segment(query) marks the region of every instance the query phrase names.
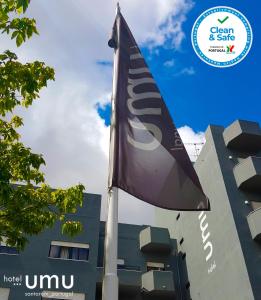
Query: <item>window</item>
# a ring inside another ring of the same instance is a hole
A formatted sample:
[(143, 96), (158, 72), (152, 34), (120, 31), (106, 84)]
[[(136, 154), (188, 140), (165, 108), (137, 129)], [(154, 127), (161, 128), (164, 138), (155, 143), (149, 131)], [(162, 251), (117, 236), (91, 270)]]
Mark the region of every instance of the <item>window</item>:
[(118, 259), (117, 262), (118, 267), (121, 266), (123, 266), (125, 262), (124, 259)]
[(85, 294), (81, 293), (77, 293), (73, 292), (74, 293), (68, 292), (55, 291), (51, 291), (47, 290), (49, 291), (43, 291), (42, 294), (41, 300), (85, 300)]
[(190, 282), (187, 282), (185, 286), (187, 290), (188, 289), (190, 288)]
[(125, 263), (124, 259), (118, 259), (117, 262), (117, 268), (120, 269), (125, 269)]
[(89, 257), (89, 245), (87, 244), (73, 243), (56, 241), (52, 241), (51, 244), (49, 252), (49, 257), (52, 258), (78, 260), (85, 260), (87, 261)]
[(0, 254), (8, 254), (15, 255), (19, 254), (18, 250), (14, 247), (7, 246), (6, 243), (7, 238), (2, 236), (2, 241), (0, 243)]
[(184, 238), (181, 238), (180, 243), (179, 241), (180, 246), (184, 241)]
[(120, 270), (129, 270), (136, 271), (140, 271), (140, 268), (141, 267), (137, 266), (126, 265), (124, 259), (118, 259), (117, 262), (117, 268)]
[(176, 218), (177, 221), (180, 217), (180, 214), (179, 212)]
[(183, 261), (186, 257), (186, 253), (183, 253), (182, 256)]
[(155, 270), (160, 271), (164, 271), (165, 269), (164, 263), (151, 262), (147, 262), (147, 271)]
[(0, 299), (3, 300), (8, 300), (9, 296), (10, 290), (9, 288), (0, 288)]
[(139, 266), (124, 265), (121, 269), (133, 271), (140, 271), (141, 270)]

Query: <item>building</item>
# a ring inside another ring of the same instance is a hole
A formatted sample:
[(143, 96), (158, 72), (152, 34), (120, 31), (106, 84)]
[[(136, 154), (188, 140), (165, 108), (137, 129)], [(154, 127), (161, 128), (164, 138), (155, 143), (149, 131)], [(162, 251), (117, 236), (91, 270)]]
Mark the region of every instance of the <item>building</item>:
[[(41, 275), (58, 275), (58, 285), (55, 278), (53, 278), (50, 286), (51, 290), (55, 290), (68, 292), (72, 290), (63, 288), (62, 276), (63, 274), (67, 284), (71, 283), (71, 275), (74, 275), (74, 280), (73, 291), (75, 291), (75, 300), (94, 299), (96, 286), (96, 275), (97, 255), (99, 243), (100, 196), (97, 195), (85, 194), (84, 197), (83, 207), (78, 210), (77, 214), (70, 215), (70, 219), (79, 220), (83, 223), (84, 229), (84, 233), (73, 239), (73, 240), (61, 234), (61, 230), (58, 223), (52, 230), (47, 230), (39, 236), (30, 237), (30, 242), (24, 251), (20, 253), (8, 255), (10, 249), (2, 245), (0, 248), (0, 288), (0, 300), (45, 299), (45, 297), (41, 298), (40, 291), (47, 290), (48, 279), (42, 280), (43, 285), (41, 290)], [(33, 288), (27, 288), (26, 283), (26, 275), (30, 286), (32, 287), (37, 280), (37, 285)], [(65, 259), (70, 257), (75, 257), (75, 259)], [(62, 296), (57, 299), (67, 299)], [(36, 297), (32, 294), (36, 292)], [(84, 298), (85, 294), (89, 296)], [(50, 299), (56, 299), (54, 296)], [(58, 288), (56, 289), (56, 283)], [(31, 292), (32, 296), (29, 296)]]
[[(61, 234), (59, 224), (52, 229), (46, 231), (40, 235), (31, 237), (29, 244), (23, 252), (18, 253), (15, 248), (6, 247), (3, 242), (0, 246), (0, 300), (21, 300), (25, 299), (46, 300), (54, 299), (93, 300), (101, 300), (103, 265), (103, 254), (105, 227), (105, 223), (100, 221), (100, 210), (101, 200), (99, 195), (85, 194), (83, 207), (78, 210), (77, 214), (70, 215), (70, 219), (80, 220), (84, 227), (84, 233), (72, 239)], [(177, 264), (176, 247), (176, 241), (170, 238), (168, 229), (146, 226), (119, 224), (119, 241), (118, 258), (119, 291), (121, 300), (136, 299), (173, 299), (178, 293), (179, 280)]]
[[(244, 300), (261, 299), (261, 130), (258, 123), (238, 120), (226, 128), (219, 126), (209, 126), (206, 132), (206, 142), (195, 164), (195, 168), (205, 192), (210, 200), (211, 212), (173, 212), (160, 209), (156, 209), (156, 225), (169, 228), (171, 238), (176, 239), (181, 263), (180, 268), (187, 270), (189, 285), (188, 293), (193, 300)], [(190, 299), (188, 295), (182, 299)]]
[[(211, 212), (181, 212), (156, 209), (156, 222), (158, 227), (142, 225), (119, 224), (118, 263), (119, 289), (119, 300), (248, 300), (261, 300), (261, 157), (261, 130), (257, 122), (237, 121), (226, 128), (219, 126), (209, 126), (206, 133), (206, 142), (195, 164), (195, 168), (205, 191), (210, 200)], [(46, 300), (54, 299), (59, 300), (69, 299), (74, 300), (101, 300), (103, 271), (105, 223), (100, 220), (100, 212), (101, 200), (99, 195), (84, 194), (84, 205), (71, 218), (83, 222), (84, 233), (72, 239), (61, 234), (59, 224), (37, 236), (31, 237), (28, 247), (19, 254), (15, 248), (8, 247), (2, 242), (0, 246), (0, 300), (21, 300), (25, 299)]]

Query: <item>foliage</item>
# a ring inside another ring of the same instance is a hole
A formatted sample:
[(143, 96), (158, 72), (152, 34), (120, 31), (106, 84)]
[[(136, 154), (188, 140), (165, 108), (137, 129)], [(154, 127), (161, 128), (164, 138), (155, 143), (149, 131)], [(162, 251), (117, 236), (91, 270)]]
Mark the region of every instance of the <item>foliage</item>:
[[(55, 222), (60, 221), (63, 233), (71, 235), (78, 234), (82, 229), (81, 223), (77, 221), (70, 221), (64, 214), (75, 213), (77, 207), (82, 205), (84, 186), (80, 184), (65, 190), (52, 190), (45, 182), (44, 175), (39, 168), (46, 163), (41, 154), (35, 154), (21, 142), (18, 130), (23, 124), (23, 119), (19, 116), (14, 114), (14, 110), (19, 106), (27, 108), (37, 99), (42, 88), (47, 86), (48, 80), (54, 80), (54, 70), (39, 61), (24, 64), (18, 61), (16, 54), (8, 50), (0, 55), (0, 242), (5, 236), (8, 245), (17, 247), (19, 250), (23, 249), (28, 241), (28, 236), (39, 234), (45, 229), (53, 226)], [(0, 29), (16, 41), (18, 47), (34, 34), (38, 34), (35, 20), (23, 16), (31, 0), (0, 0)]]

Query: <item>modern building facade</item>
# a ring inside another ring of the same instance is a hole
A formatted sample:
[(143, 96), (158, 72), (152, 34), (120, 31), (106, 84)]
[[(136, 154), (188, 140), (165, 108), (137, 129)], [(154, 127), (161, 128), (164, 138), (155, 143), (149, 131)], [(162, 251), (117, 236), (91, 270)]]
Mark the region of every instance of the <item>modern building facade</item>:
[[(101, 300), (103, 269), (105, 223), (100, 221), (100, 210), (101, 200), (99, 195), (85, 194), (83, 207), (74, 215), (70, 215), (71, 219), (82, 221), (85, 231), (80, 235), (72, 239), (61, 234), (59, 223), (53, 229), (44, 231), (41, 235), (30, 238), (30, 242), (25, 251), (18, 253), (15, 248), (6, 247), (3, 242), (0, 246), (0, 300), (20, 300), (27, 299), (48, 300), (52, 299), (95, 300)], [(119, 299), (123, 300), (134, 299), (175, 299), (179, 294), (179, 277), (177, 265), (176, 246), (176, 241), (170, 238), (168, 229), (146, 226), (119, 224), (118, 274), (119, 278)]]
[[(204, 190), (210, 200), (211, 212), (184, 212), (156, 209), (156, 222), (158, 227), (142, 225), (119, 224), (118, 258), (119, 300), (248, 300), (261, 300), (261, 130), (257, 122), (237, 121), (226, 128), (219, 126), (209, 126), (206, 133), (206, 142), (196, 162), (195, 167)], [(68, 216), (72, 219), (81, 221), (84, 227), (83, 233), (72, 239), (61, 234), (59, 223), (52, 229), (44, 231), (41, 235), (32, 237), (25, 251), (18, 253), (16, 249), (8, 247), (2, 241), (0, 245), (0, 300), (20, 300), (29, 299), (38, 300), (63, 299), (78, 300), (102, 300), (102, 279), (103, 275), (105, 223), (100, 220), (101, 196), (93, 194), (84, 194), (83, 205), (76, 214)]]
[[(24, 251), (18, 254), (9, 253), (9, 249), (3, 246), (0, 247), (0, 300), (47, 299), (73, 299), (78, 300), (91, 299), (95, 299), (97, 255), (99, 244), (100, 204), (100, 195), (85, 194), (83, 205), (75, 215), (70, 215), (70, 219), (81, 221), (84, 227), (84, 232), (75, 238), (71, 239), (61, 234), (61, 230), (58, 223), (52, 230), (47, 230), (39, 236), (34, 236), (30, 238), (30, 242)], [(52, 294), (55, 296), (48, 295), (41, 297), (41, 292), (47, 290), (65, 292), (65, 294)], [(72, 274), (74, 277), (73, 287), (69, 289), (64, 288), (64, 283), (70, 287)], [(74, 298), (65, 296), (72, 290), (75, 292)], [(48, 278), (42, 278), (42, 275), (57, 276), (50, 280), (50, 284)], [(65, 282), (62, 282), (63, 277)]]
[(219, 126), (209, 126), (206, 132), (206, 142), (195, 164), (195, 168), (205, 192), (210, 200), (211, 212), (173, 212), (160, 209), (156, 209), (156, 225), (169, 228), (171, 238), (177, 239), (178, 252), (183, 259), (183, 267), (187, 270), (190, 296), (193, 300), (244, 300), (261, 299), (261, 130), (258, 123), (238, 120), (226, 128)]

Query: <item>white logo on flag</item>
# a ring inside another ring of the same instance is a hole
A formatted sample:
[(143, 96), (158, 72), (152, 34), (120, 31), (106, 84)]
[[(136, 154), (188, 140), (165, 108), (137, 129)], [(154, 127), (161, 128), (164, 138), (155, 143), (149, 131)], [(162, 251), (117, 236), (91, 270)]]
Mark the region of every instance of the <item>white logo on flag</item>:
[[(156, 84), (153, 78), (144, 76), (146, 77), (135, 79), (128, 78), (128, 93), (130, 98), (128, 98), (127, 103), (128, 108), (131, 113), (136, 116), (149, 115), (161, 115), (161, 108), (134, 108), (133, 104), (139, 101), (146, 101), (146, 99), (150, 99), (154, 98), (158, 99), (162, 98), (159, 92), (151, 92), (135, 93), (134, 88), (140, 85), (149, 83)], [(150, 123), (140, 122), (136, 122), (132, 120), (128, 119), (128, 123), (133, 129), (144, 130), (148, 131), (152, 133), (152, 141), (147, 143), (141, 142), (134, 140), (129, 134), (127, 139), (130, 144), (136, 148), (143, 150), (150, 151), (154, 150), (160, 146), (162, 139), (162, 132), (160, 128), (154, 124)], [(138, 74), (143, 74), (149, 73), (149, 69), (145, 67), (141, 67), (143, 68), (129, 69), (129, 74), (133, 75)], [(140, 53), (130, 54), (130, 60), (143, 59)]]

